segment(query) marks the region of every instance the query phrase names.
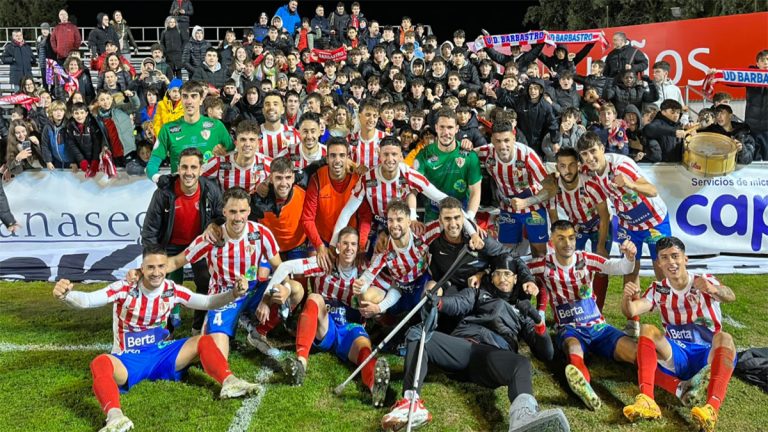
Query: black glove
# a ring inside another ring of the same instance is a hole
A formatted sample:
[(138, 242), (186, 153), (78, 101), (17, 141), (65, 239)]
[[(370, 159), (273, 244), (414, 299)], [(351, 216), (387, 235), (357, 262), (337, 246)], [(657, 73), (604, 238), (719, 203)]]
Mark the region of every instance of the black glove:
[(517, 301), (516, 307), (522, 316), (531, 318), (533, 322), (537, 325), (541, 323), (541, 317), (536, 309), (532, 305), (530, 301), (526, 299)]

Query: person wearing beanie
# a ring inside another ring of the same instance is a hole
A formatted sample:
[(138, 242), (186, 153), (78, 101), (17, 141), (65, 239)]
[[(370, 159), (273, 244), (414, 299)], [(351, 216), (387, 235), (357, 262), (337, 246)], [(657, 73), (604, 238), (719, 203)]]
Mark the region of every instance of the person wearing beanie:
[(158, 102), (157, 111), (154, 117), (153, 126), (155, 136), (158, 136), (161, 129), (164, 124), (177, 120), (183, 116), (184, 112), (183, 104), (181, 102), (181, 95), (180, 90), (182, 83), (181, 78), (175, 78), (168, 84), (168, 88), (162, 100)]
[(204, 38), (204, 29), (200, 26), (194, 26), (192, 33), (192, 38), (185, 44), (182, 56), (182, 62), (185, 68), (190, 75), (194, 74), (197, 69), (202, 66), (205, 58), (206, 52), (211, 46), (210, 42), (206, 41)]

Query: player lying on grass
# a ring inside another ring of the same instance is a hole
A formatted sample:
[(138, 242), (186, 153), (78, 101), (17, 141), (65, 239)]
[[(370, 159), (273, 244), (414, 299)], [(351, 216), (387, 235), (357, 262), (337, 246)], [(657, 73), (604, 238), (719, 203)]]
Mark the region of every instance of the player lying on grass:
[(242, 297), (247, 291), (247, 281), (241, 279), (232, 290), (212, 295), (196, 294), (166, 278), (167, 255), (164, 249), (152, 246), (144, 250), (141, 268), (142, 275), (138, 282), (117, 281), (102, 289), (92, 292), (73, 291), (73, 284), (67, 279), (58, 280), (52, 294), (69, 305), (80, 309), (101, 307), (113, 303), (113, 348), (111, 354), (101, 354), (93, 360), (90, 367), (93, 377), (93, 390), (102, 409), (107, 416), (106, 425), (101, 431), (116, 432), (127, 431), (133, 428), (133, 423), (121, 410), (119, 392), (128, 390), (142, 380), (180, 380), (191, 364), (199, 359), (206, 373), (222, 385), (220, 393), (221, 398), (238, 397), (257, 391), (259, 386), (235, 377), (229, 369), (228, 363), (210, 335), (198, 336), (176, 340), (167, 340), (169, 332), (166, 328), (168, 317), (175, 304), (180, 304), (197, 310), (211, 310), (220, 308)]
[(544, 286), (555, 317), (557, 333), (557, 344), (569, 358), (565, 373), (569, 386), (592, 411), (601, 407), (601, 401), (590, 385), (590, 374), (584, 362), (585, 353), (590, 352), (606, 358), (634, 364), (636, 356), (636, 344), (634, 340), (606, 322), (597, 305), (592, 285), (594, 276), (599, 273), (611, 275), (625, 275), (631, 273), (635, 263), (636, 249), (633, 243), (627, 239), (619, 248), (624, 255), (621, 259), (608, 259), (596, 254), (576, 249), (577, 235), (574, 225), (565, 219), (553, 222), (550, 235), (555, 251), (543, 257), (533, 259), (529, 264), (532, 274), (536, 276)]
[[(296, 357), (288, 359), (287, 371), (295, 385), (302, 385), (306, 373), (310, 350), (313, 346), (320, 351), (332, 351), (343, 361), (359, 364), (371, 354), (371, 341), (362, 324), (362, 318), (358, 310), (352, 307), (354, 297), (352, 285), (358, 275), (363, 269), (356, 264), (359, 245), (359, 234), (353, 227), (346, 227), (339, 232), (336, 248), (337, 258), (331, 271), (323, 271), (315, 257), (285, 261), (277, 269), (267, 289), (284, 281), (288, 274), (311, 276), (315, 292), (309, 295), (299, 319), (296, 335)], [(389, 383), (390, 368), (385, 358), (378, 358), (367, 363), (361, 373), (363, 384), (371, 391), (373, 406), (382, 406)]]
[(662, 281), (654, 281), (641, 298), (632, 300), (641, 291), (635, 282), (626, 283), (622, 303), (623, 310), (633, 315), (640, 315), (658, 308), (665, 331), (661, 332), (657, 327), (647, 324), (642, 325), (637, 350), (639, 393), (634, 403), (625, 407), (622, 412), (630, 421), (661, 418), (661, 411), (654, 399), (654, 386), (658, 378), (657, 368), (666, 374), (664, 388), (680, 396), (681, 380), (691, 380), (690, 392), (681, 398), (693, 406), (691, 413), (698, 426), (706, 432), (714, 431), (719, 413), (735, 363), (736, 351), (732, 336), (722, 330), (721, 302), (734, 302), (735, 298), (734, 292), (711, 275), (690, 273), (686, 268), (687, 260), (684, 243), (675, 237), (667, 237), (657, 241), (658, 260), (665, 277)]

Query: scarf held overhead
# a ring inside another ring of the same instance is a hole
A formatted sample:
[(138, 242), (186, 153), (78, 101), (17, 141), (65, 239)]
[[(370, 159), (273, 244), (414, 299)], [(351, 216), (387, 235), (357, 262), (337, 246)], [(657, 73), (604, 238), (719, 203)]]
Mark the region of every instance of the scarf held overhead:
[(747, 68), (738, 68), (736, 69), (718, 69), (713, 72), (707, 74), (702, 87), (704, 92), (707, 97), (712, 97), (715, 91), (715, 84), (721, 82), (727, 85), (735, 87), (768, 87), (768, 70), (764, 70)]
[(541, 31), (531, 31), (524, 33), (518, 33), (482, 36), (482, 45), (487, 48), (529, 45), (543, 43), (550, 45), (581, 44), (600, 42), (604, 50), (609, 45), (603, 31), (599, 31), (553, 32), (543, 30)]

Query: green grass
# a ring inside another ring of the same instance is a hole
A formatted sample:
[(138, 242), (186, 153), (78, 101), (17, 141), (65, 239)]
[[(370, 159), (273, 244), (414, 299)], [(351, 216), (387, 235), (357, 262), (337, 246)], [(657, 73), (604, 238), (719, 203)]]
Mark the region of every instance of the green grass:
[[(92, 393), (88, 363), (99, 351), (15, 351), (0, 353), (0, 431), (87, 431), (101, 428), (103, 416)], [(261, 404), (251, 422), (250, 431), (375, 431), (386, 409), (372, 409), (367, 393), (358, 385), (349, 385), (342, 396), (333, 395), (332, 389), (347, 377), (352, 369), (329, 354), (312, 355), (305, 385), (300, 388), (285, 385), (279, 372), (272, 376)], [(567, 389), (560, 362), (549, 365), (534, 361), (534, 391), (543, 408), (562, 407), (575, 431), (661, 431), (694, 430), (688, 410), (660, 390), (656, 392), (664, 415), (661, 421), (630, 424), (621, 416), (621, 407), (632, 401), (637, 389), (635, 368), (591, 357), (588, 362), (596, 391), (604, 401), (604, 408), (595, 413), (587, 411)], [(83, 345), (111, 343), (111, 309), (73, 311), (51, 296), (52, 285), (48, 283), (4, 283), (0, 284), (0, 342), (19, 344)], [(194, 366), (184, 382), (143, 382), (122, 396), (122, 406), (140, 431), (225, 431), (243, 402), (239, 400), (220, 401), (217, 397), (219, 386)], [(427, 431), (485, 431), (506, 430), (507, 397), (505, 388), (491, 390), (450, 380), (432, 368), (422, 394), (435, 419)], [(765, 306), (768, 302), (768, 291), (763, 288), (764, 277), (733, 275), (720, 278), (736, 292), (738, 302), (723, 306), (723, 313), (746, 326), (739, 329), (726, 324), (724, 329), (732, 334), (738, 347), (768, 346), (768, 326), (765, 321)], [(729, 385), (728, 396), (722, 408), (718, 431), (768, 431), (768, 395), (734, 378)], [(231, 368), (239, 376), (253, 380), (265, 359), (251, 350), (242, 348), (231, 354)], [(607, 321), (621, 327), (625, 321), (618, 309), (620, 290), (618, 278), (612, 278), (606, 312)], [(391, 403), (402, 390), (402, 360), (388, 356), (393, 369)], [(659, 324), (658, 317), (652, 316), (642, 321)], [(286, 338), (283, 347), (291, 350), (291, 341)], [(185, 313), (186, 325), (190, 322), (190, 313)], [(97, 289), (100, 284), (84, 288)]]

